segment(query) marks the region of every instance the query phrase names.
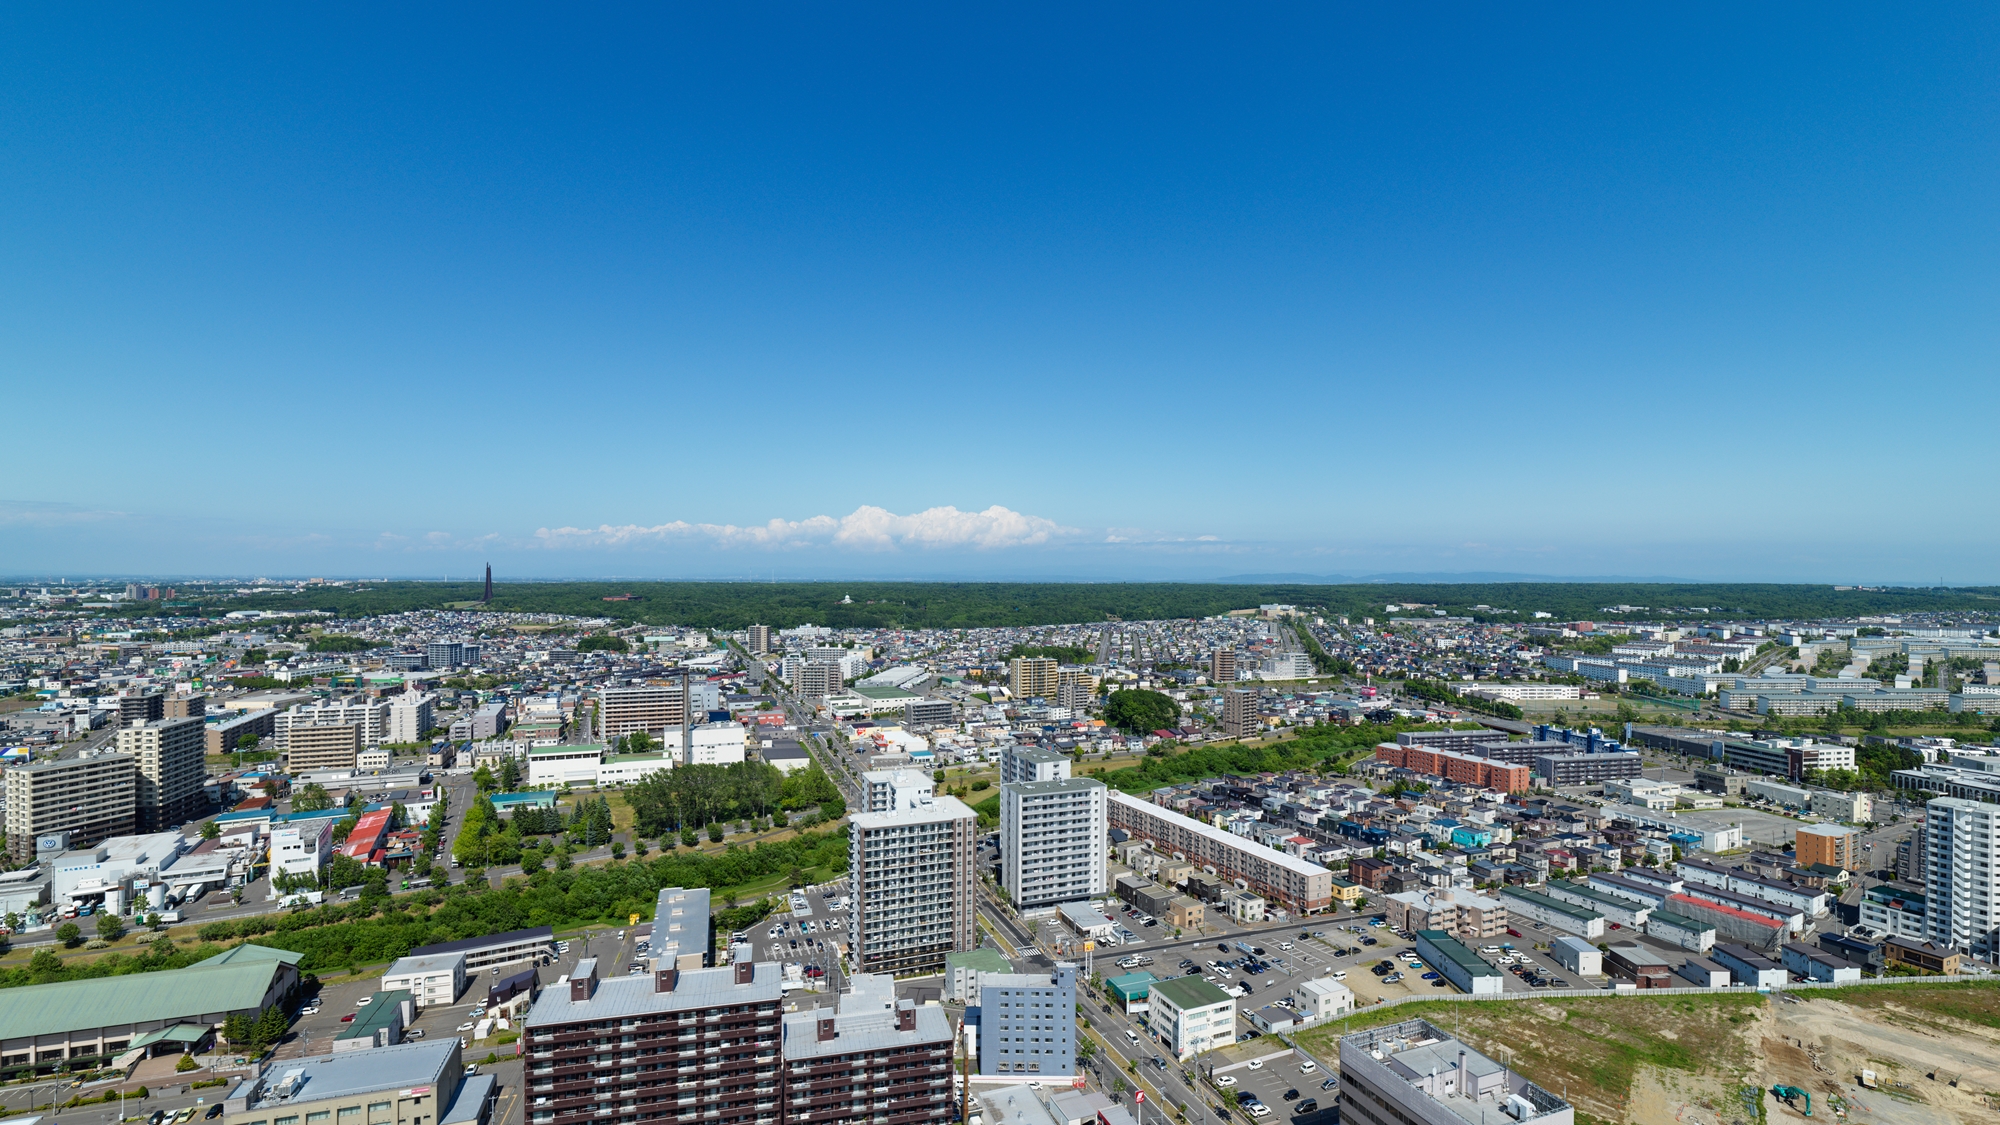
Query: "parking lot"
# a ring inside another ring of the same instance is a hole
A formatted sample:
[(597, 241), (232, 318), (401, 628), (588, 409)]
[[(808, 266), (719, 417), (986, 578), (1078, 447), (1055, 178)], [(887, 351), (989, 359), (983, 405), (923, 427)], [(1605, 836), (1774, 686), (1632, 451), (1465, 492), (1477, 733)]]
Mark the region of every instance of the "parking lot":
[[(1274, 1125), (1297, 1117), (1302, 1125), (1322, 1119), (1331, 1120), (1338, 1083), (1336, 1075), (1287, 1050), (1278, 1057), (1234, 1066), (1211, 1077), (1212, 1094), (1227, 1103), (1226, 1095), (1235, 1094), (1239, 1100), (1238, 1111), (1251, 1120)], [(1271, 1043), (1268, 1051), (1242, 1049), (1255, 1056), (1284, 1050), (1275, 1040), (1258, 1040), (1255, 1044)], [(1249, 1105), (1241, 1104), (1245, 1098), (1255, 1100)]]
[(838, 881), (825, 887), (790, 892), (787, 902), (788, 913), (775, 914), (745, 931), (753, 950), (753, 959), (795, 966), (808, 984), (818, 988), (840, 980), (840, 955), (846, 944), (849, 904), (843, 883)]

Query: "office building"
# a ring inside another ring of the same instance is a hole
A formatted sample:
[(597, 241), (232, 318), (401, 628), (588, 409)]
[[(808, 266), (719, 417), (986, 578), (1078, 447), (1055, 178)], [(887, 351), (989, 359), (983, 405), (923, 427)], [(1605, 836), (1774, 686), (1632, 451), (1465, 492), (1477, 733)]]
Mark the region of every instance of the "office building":
[(682, 725), (690, 719), (685, 704), (686, 695), (682, 683), (670, 683), (603, 687), (599, 693), (599, 735), (607, 741), (622, 738), (634, 733), (645, 733), (672, 746), (678, 747)]
[(1010, 663), (1010, 689), (1015, 700), (1023, 701), (1033, 698), (1052, 700), (1056, 697), (1059, 684), (1059, 662), (1052, 657), (1014, 657)]
[(884, 813), (927, 806), (933, 800), (935, 787), (932, 775), (914, 770), (863, 771), (861, 775), (866, 812)]
[(747, 628), (746, 650), (751, 654), (762, 655), (772, 651), (772, 629), (768, 625), (754, 624)]
[(689, 729), (685, 763), (693, 765), (727, 765), (743, 762), (746, 758), (748, 743), (748, 730), (742, 723), (725, 720), (700, 724)]
[(1066, 1078), (1076, 1074), (1077, 965), (1067, 962), (1056, 962), (1052, 973), (984, 973), (979, 977), (978, 1066), (981, 1075), (1036, 1074)]
[(317, 770), (351, 770), (356, 768), (362, 748), (360, 729), (355, 725), (294, 725), (289, 736), (290, 749), (286, 752), (285, 767), (293, 773)]
[[(677, 1120), (682, 1116), (719, 1125), (777, 1125), (783, 1118), (779, 1077), (783, 991), (781, 965), (744, 962), (708, 969), (659, 968), (646, 974), (599, 977), (596, 958), (584, 958), (571, 971), (566, 984), (545, 990), (524, 1019), (526, 1121), (531, 1125), (564, 1125), (571, 1122)], [(600, 1053), (607, 1033), (616, 1031), (629, 1065), (608, 1066)]]
[(1001, 882), (1016, 909), (1077, 901), (1106, 893), (1107, 786), (1094, 779), (1069, 778), (1049, 781), (1002, 783), (1000, 804)]
[(1219, 685), (1233, 684), (1238, 680), (1237, 661), (1237, 654), (1233, 648), (1224, 648), (1213, 651), (1210, 661), (1210, 680), (1212, 684)]
[(953, 723), (956, 714), (954, 705), (949, 699), (922, 699), (906, 702), (904, 709), (904, 721), (913, 726), (931, 726)]
[(1840, 825), (1816, 824), (1801, 826), (1795, 833), (1795, 863), (1800, 867), (1809, 867), (1819, 864), (1848, 871), (1856, 871), (1859, 860), (1859, 829)]
[(1342, 1037), (1339, 1045), (1340, 1119), (1343, 1125), (1463, 1125), (1468, 1122), (1509, 1121), (1517, 1125), (1574, 1125), (1574, 1110), (1565, 1100), (1533, 1084), (1515, 1070), (1488, 1057), (1427, 1020), (1417, 1019), (1373, 1028)]
[(271, 874), (285, 873), (295, 878), (319, 879), (331, 857), (333, 821), (324, 817), (276, 827), (270, 833)]
[(1953, 798), (1937, 798), (1926, 804), (1925, 837), (1929, 850), (1926, 911), (1927, 939), (1933, 944), (1988, 958), (2000, 953), (2000, 881), (2000, 805)]
[(941, 1125), (954, 1119), (952, 1058), (955, 1029), (942, 1008), (895, 997), (894, 980), (889, 976), (856, 974), (833, 1008), (808, 1009), (783, 1015), (781, 1053), (783, 1072), (781, 1107), (784, 1121), (797, 1125)]
[(1008, 744), (1001, 747), (1000, 780), (1003, 784), (1010, 782), (1038, 782), (1064, 779), (1071, 777), (1071, 759), (1059, 751), (1029, 745)]
[(156, 719), (124, 727), (115, 733), (117, 751), (134, 757), (137, 768), (135, 795), (137, 832), (154, 831), (180, 824), (203, 811), (206, 740), (204, 722), (198, 717)]
[(1226, 993), (1197, 974), (1153, 982), (1150, 986), (1148, 1025), (1162, 1037), (1165, 1048), (1177, 1060), (1184, 1060), (1203, 1052), (1232, 1044), (1235, 1040), (1235, 1001)]
[(418, 743), (424, 740), (435, 725), (434, 708), (436, 696), (429, 693), (406, 693), (391, 699), (389, 706), (384, 742), (403, 744)]
[(1222, 730), (1230, 736), (1241, 737), (1254, 732), (1261, 726), (1258, 704), (1258, 692), (1250, 689), (1227, 689), (1223, 695)]
[(245, 1125), (301, 1119), (319, 1125), (336, 1120), (394, 1122), (403, 1125), (487, 1125), (496, 1089), (492, 1074), (466, 1073), (457, 1037), (447, 1037), (434, 1042), (394, 1043), (378, 1047), (335, 1051), (331, 1054), (289, 1059), (237, 1084), (218, 1105), (224, 1115), (218, 1125)]
[(881, 813), (859, 813), (851, 816), (849, 829), (850, 875), (853, 901), (849, 921), (850, 946), (858, 972), (905, 973), (943, 968), (946, 954), (976, 946), (974, 849), (977, 836), (977, 813), (956, 799), (945, 795), (913, 808)]
[(1241, 879), (1251, 891), (1298, 913), (1314, 913), (1328, 909), (1332, 898), (1332, 873), (1326, 868), (1158, 806), (1137, 797), (1113, 790), (1107, 792), (1110, 827), (1124, 830), (1132, 836), (1151, 843), (1158, 852), (1185, 857), (1186, 862), (1208, 869), (1225, 882)]
[(355, 727), (361, 746), (368, 748), (379, 746), (386, 738), (390, 703), (359, 695), (299, 705), (276, 716), (275, 727), (277, 745), (280, 750), (290, 749), (289, 737), (292, 728), (310, 725), (351, 725)]
[(464, 956), (461, 952), (429, 956), (405, 956), (394, 961), (384, 972), (380, 987), (383, 992), (402, 990), (408, 991), (416, 1008), (451, 1006), (465, 989), (467, 981)]
[(137, 763), (134, 755), (101, 751), (94, 754), (11, 767), (5, 770), (5, 822), (8, 851), (18, 865), (34, 860), (40, 840), (50, 842), (49, 852), (92, 847), (110, 837), (134, 833), (137, 821)]

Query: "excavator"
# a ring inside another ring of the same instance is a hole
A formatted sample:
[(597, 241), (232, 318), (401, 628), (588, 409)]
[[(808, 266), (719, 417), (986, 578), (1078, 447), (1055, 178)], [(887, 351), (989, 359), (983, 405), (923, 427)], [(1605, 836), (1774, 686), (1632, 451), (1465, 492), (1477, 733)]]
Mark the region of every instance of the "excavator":
[(1773, 1096), (1785, 1102), (1794, 1109), (1799, 1109), (1798, 1099), (1803, 1099), (1804, 1103), (1802, 1114), (1806, 1117), (1812, 1117), (1811, 1096), (1809, 1092), (1795, 1086), (1775, 1085), (1770, 1089)]

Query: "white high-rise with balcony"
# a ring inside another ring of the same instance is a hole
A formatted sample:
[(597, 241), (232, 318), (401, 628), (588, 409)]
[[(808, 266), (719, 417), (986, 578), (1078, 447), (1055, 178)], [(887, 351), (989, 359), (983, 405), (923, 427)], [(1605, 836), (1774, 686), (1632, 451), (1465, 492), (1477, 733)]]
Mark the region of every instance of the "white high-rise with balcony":
[(1001, 788), (1001, 881), (1017, 909), (1082, 900), (1105, 893), (1108, 838), (1107, 786), (1095, 779), (1065, 778), (1058, 780), (1004, 783)]
[(2000, 952), (2000, 883), (1996, 883), (1996, 868), (2000, 868), (2000, 805), (1957, 798), (1936, 798), (1927, 803), (1924, 839), (1929, 853), (1926, 911), (1927, 939), (1933, 943), (1987, 958)]

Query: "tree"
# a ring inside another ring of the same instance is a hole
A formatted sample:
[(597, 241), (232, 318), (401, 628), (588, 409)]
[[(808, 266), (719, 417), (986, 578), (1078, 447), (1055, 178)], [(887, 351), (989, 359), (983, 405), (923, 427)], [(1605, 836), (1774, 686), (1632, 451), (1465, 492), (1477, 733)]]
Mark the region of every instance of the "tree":
[(219, 824), (212, 819), (203, 823), (200, 832), (201, 838), (205, 840), (214, 840), (219, 838), (220, 834)]
[(176, 1062), (174, 1070), (178, 1073), (184, 1073), (200, 1069), (199, 1065), (192, 1055), (184, 1053)]
[(499, 784), (502, 792), (511, 792), (518, 788), (521, 780), (519, 763), (514, 759), (510, 757), (502, 760), (499, 777)]
[(288, 1023), (282, 1010), (274, 1005), (263, 1010), (256, 1023), (252, 1035), (253, 1042), (260, 1048), (267, 1047), (282, 1040), (288, 1028)]
[(83, 938), (81, 929), (74, 921), (65, 923), (56, 930), (56, 937), (68, 948), (74, 948), (82, 943)]
[(1104, 708), (1104, 718), (1107, 724), (1129, 733), (1138, 734), (1178, 726), (1180, 719), (1179, 705), (1173, 700), (1160, 692), (1132, 689), (1113, 692), (1107, 699)]
[(474, 772), (473, 779), (479, 792), (484, 793), (493, 791), (496, 787), (496, 780), (489, 766), (482, 763)]
[(259, 743), (259, 738), (255, 734), (246, 733), (239, 736), (234, 746), (238, 752), (247, 751), (254, 751)]
[(311, 782), (294, 794), (292, 805), (294, 811), (301, 812), (323, 811), (333, 807), (332, 797), (319, 782)]
[(601, 651), (622, 652), (629, 652), (629, 647), (623, 639), (607, 634), (593, 634), (579, 640), (576, 647), (579, 652)]
[(107, 912), (98, 915), (96, 929), (99, 937), (106, 941), (114, 941), (123, 936), (125, 932), (123, 923), (118, 915)]
[(723, 824), (719, 821), (713, 821), (707, 827), (707, 834), (711, 842), (718, 843), (723, 841), (725, 833)]

